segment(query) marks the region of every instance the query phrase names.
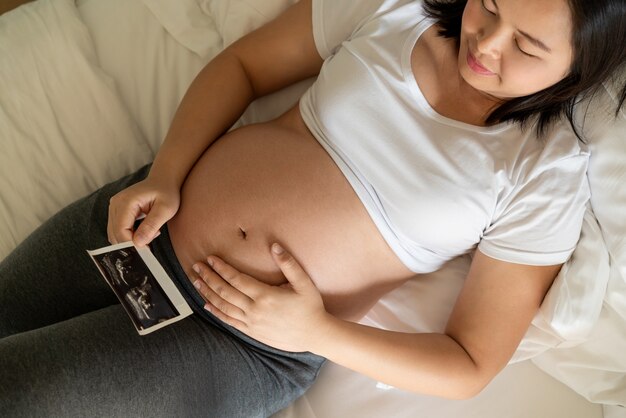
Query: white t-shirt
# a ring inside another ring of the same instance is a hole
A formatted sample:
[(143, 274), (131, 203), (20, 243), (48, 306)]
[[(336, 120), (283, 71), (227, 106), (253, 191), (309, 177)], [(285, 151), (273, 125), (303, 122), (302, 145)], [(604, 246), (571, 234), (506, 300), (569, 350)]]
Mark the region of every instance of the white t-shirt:
[(433, 22), (424, 18), (420, 2), (409, 0), (363, 0), (359, 1), (313, 0), (313, 28), (316, 45), (325, 62), (317, 80), (301, 99), (300, 110), (307, 126), (346, 176), (386, 241), (407, 267), (418, 274), (433, 271), (452, 258), (478, 248), (488, 256), (509, 262), (534, 265), (560, 264), (568, 259), (578, 240), (586, 204), (590, 196), (586, 175), (589, 155), (566, 124), (554, 129), (545, 140), (536, 139), (533, 128), (523, 132), (517, 124), (501, 124), (489, 127), (478, 127), (444, 117), (433, 109), (422, 94), (411, 69), (410, 56), (417, 39)]

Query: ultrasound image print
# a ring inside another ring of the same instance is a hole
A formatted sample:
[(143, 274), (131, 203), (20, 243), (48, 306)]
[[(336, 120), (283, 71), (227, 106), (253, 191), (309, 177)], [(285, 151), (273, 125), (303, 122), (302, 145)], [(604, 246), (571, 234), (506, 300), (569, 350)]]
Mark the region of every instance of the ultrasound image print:
[(175, 317), (180, 314), (171, 302), (137, 251), (135, 247), (128, 247), (92, 256), (99, 265), (105, 277), (131, 318), (137, 329), (142, 330)]

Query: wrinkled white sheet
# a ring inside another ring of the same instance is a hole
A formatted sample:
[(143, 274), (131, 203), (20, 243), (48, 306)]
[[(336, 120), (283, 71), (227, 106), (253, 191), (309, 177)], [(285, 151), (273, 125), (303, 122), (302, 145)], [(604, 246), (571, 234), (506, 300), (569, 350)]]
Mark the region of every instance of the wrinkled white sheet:
[(23, 6), (0, 17), (0, 260), (38, 225), (67, 204), (111, 180), (150, 160), (150, 152), (135, 123), (118, 97), (113, 80), (99, 69), (89, 32), (80, 19), (72, 0), (40, 0), (37, 4)]

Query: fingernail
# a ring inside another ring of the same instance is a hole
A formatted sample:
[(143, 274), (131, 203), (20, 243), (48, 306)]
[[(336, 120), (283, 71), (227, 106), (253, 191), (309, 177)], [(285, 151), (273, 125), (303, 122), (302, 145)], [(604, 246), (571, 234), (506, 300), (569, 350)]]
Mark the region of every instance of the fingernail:
[(196, 264), (195, 263), (192, 267), (192, 268), (196, 273), (200, 274), (200, 269), (198, 265)]
[(207, 258), (207, 262), (209, 265), (209, 266), (213, 267), (214, 263), (213, 259), (209, 258)]
[(200, 281), (199, 280), (195, 280), (193, 284), (195, 288), (200, 289), (201, 285)]
[(272, 246), (272, 250), (274, 253), (279, 255), (283, 253), (284, 251), (284, 249), (278, 243), (274, 243)]

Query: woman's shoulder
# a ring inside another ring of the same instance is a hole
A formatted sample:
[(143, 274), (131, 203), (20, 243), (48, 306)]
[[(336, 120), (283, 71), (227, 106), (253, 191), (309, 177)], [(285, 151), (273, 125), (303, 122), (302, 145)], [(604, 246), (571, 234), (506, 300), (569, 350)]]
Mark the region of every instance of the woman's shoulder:
[(492, 156), (494, 160), (496, 174), (500, 181), (500, 189), (513, 190), (531, 182), (547, 177), (558, 178), (563, 182), (581, 182), (585, 180), (590, 154), (588, 146), (579, 140), (569, 123), (565, 121), (555, 123), (543, 137), (539, 138), (531, 127), (524, 129), (518, 126), (512, 126), (500, 135), (498, 145)]
[[(582, 142), (578, 138), (574, 133), (572, 127), (567, 124), (557, 125), (553, 135), (547, 138), (536, 161), (536, 167), (529, 176), (529, 181), (533, 181), (537, 178), (546, 183), (546, 178), (553, 180), (546, 186), (549, 187), (551, 183), (555, 187), (563, 189), (564, 194), (569, 189), (564, 183), (569, 183), (572, 193), (580, 193), (582, 189), (588, 190), (587, 182), (588, 183), (587, 175), (590, 158), (590, 153), (588, 147)], [(588, 192), (585, 193), (588, 199)]]

